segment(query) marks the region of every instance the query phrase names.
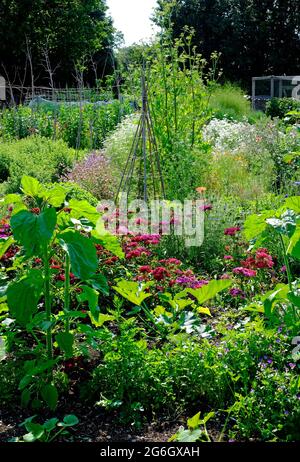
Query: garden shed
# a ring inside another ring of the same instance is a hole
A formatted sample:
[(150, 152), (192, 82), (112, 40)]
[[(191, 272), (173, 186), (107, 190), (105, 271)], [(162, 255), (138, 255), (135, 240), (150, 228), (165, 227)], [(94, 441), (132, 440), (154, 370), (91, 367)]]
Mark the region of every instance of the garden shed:
[(264, 110), (267, 101), (274, 97), (282, 98), (284, 97), (291, 98), (295, 98), (300, 97), (300, 76), (276, 76), (273, 75), (269, 76), (253, 77), (252, 80), (252, 104), (254, 109), (260, 110)]

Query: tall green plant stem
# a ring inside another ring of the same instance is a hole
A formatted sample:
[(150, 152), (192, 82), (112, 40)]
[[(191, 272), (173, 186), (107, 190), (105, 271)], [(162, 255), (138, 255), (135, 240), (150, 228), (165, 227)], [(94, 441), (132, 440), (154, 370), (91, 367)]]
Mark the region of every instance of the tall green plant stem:
[[(51, 323), (51, 313), (52, 309), (51, 304), (50, 278), (50, 268), (48, 250), (46, 248), (44, 256), (44, 280), (45, 278), (44, 287), (45, 304), (46, 314), (46, 318), (47, 322)], [(53, 357), (52, 333), (52, 328), (50, 324), (47, 329), (46, 336), (46, 343), (48, 359), (52, 359)]]
[(65, 262), (65, 273), (64, 294), (64, 310), (66, 317), (65, 324), (65, 328), (66, 332), (69, 332), (70, 328), (69, 314), (70, 304), (70, 258), (68, 253), (66, 253)]
[[(291, 269), (289, 261), (287, 254), (287, 252), (283, 237), (281, 234), (280, 237), (281, 244), (283, 251), (284, 261), (286, 268), (288, 281), (290, 292), (293, 292), (293, 287), (292, 282), (293, 282)], [(295, 305), (292, 302), (294, 320), (296, 321), (297, 317)]]
[(291, 292), (292, 290), (292, 274), (288, 258), (287, 253), (287, 252), (283, 237), (284, 236), (280, 235), (281, 247), (282, 245), (284, 261), (286, 267), (288, 282), (290, 290)]

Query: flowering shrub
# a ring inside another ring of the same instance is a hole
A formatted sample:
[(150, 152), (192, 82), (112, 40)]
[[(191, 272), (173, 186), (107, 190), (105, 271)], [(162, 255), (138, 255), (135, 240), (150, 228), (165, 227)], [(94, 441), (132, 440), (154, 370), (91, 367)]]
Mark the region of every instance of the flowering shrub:
[(114, 191), (116, 185), (113, 177), (110, 163), (103, 153), (98, 151), (96, 151), (91, 153), (84, 159), (76, 163), (73, 168), (68, 174), (64, 176), (64, 180), (76, 183), (94, 196), (99, 199), (108, 199), (113, 198)]

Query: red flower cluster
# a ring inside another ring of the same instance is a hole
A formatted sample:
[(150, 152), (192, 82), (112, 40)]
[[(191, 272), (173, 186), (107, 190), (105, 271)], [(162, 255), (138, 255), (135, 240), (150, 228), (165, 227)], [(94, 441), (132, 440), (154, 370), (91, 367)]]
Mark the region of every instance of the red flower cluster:
[(107, 265), (112, 265), (116, 263), (119, 259), (117, 256), (113, 256), (113, 257), (106, 259), (104, 263)]
[(178, 266), (182, 265), (182, 262), (179, 260), (175, 258), (170, 258), (168, 259), (161, 260), (158, 262), (166, 265), (169, 266)]
[(152, 275), (155, 280), (160, 281), (164, 280), (166, 278), (170, 277), (170, 273), (166, 268), (162, 267), (158, 267), (151, 271), (151, 273)]
[(2, 219), (0, 223), (0, 239), (5, 239), (11, 235), (10, 226), (6, 221), (5, 219)]
[(37, 208), (32, 208), (31, 211), (33, 214), (38, 215), (39, 215), (41, 211), (40, 208), (36, 207)]
[(267, 249), (263, 248), (259, 249), (258, 249), (255, 256), (249, 256), (242, 264), (243, 267), (251, 269), (268, 269), (273, 268), (274, 264), (274, 262), (271, 255), (269, 254)]
[(239, 227), (230, 227), (232, 228), (228, 228), (224, 230), (224, 235), (231, 236), (235, 236), (240, 230), (241, 232), (241, 228)]
[(126, 253), (126, 259), (131, 260), (129, 259), (137, 258), (143, 256), (150, 256), (151, 254), (151, 252), (144, 247), (139, 247), (135, 249)]
[(15, 246), (11, 246), (9, 249), (1, 258), (2, 261), (7, 261), (15, 257), (15, 256), (19, 250), (19, 247)]
[[(126, 242), (124, 247), (126, 258), (129, 259), (137, 258), (143, 256), (150, 256), (152, 252), (145, 247), (147, 246), (158, 245), (160, 241), (160, 235), (155, 235), (147, 234), (145, 235), (138, 235), (133, 237), (128, 241)], [(140, 245), (143, 244), (143, 246)]]
[(139, 269), (140, 272), (143, 273), (151, 273), (152, 269), (151, 266), (147, 265), (143, 265), (145, 266), (141, 266)]

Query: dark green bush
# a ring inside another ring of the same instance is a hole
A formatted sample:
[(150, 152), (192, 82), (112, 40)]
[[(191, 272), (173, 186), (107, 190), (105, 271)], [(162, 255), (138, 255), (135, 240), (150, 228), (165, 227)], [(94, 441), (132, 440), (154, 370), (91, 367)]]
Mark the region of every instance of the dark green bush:
[(14, 403), (16, 399), (19, 400), (19, 395), (18, 388), (19, 382), (22, 376), (22, 365), (14, 359), (9, 359), (0, 361), (0, 406), (6, 405), (10, 405)]
[(273, 118), (278, 117), (282, 119), (285, 117), (288, 112), (293, 111), (299, 111), (300, 109), (300, 101), (290, 98), (272, 98), (271, 100), (267, 102), (266, 107), (266, 114), (271, 117)]

